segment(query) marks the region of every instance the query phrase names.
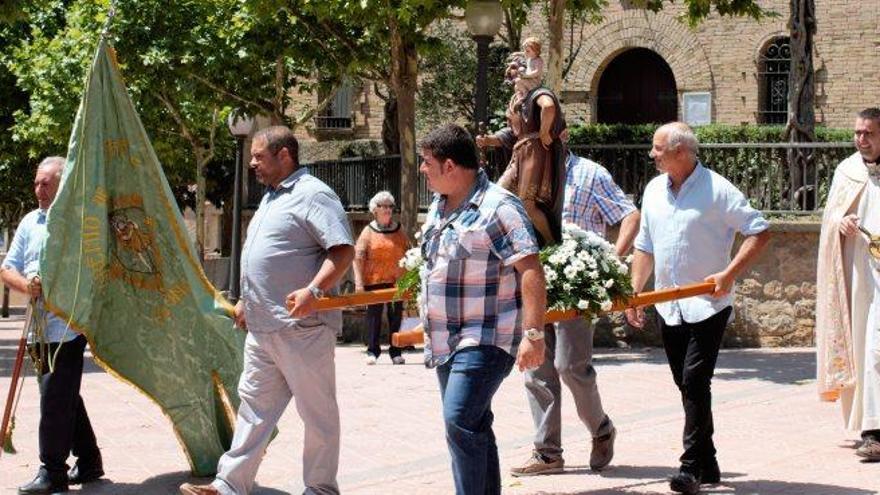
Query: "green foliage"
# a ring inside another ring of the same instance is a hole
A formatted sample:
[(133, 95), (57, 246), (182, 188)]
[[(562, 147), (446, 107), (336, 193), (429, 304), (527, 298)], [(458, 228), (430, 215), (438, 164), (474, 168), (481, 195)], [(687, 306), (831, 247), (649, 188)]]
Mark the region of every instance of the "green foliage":
[[(423, 78), (418, 92), (417, 109), (417, 124), (420, 129), (429, 129), (450, 121), (463, 123), (470, 128), (475, 120), (475, 77), (477, 66), (475, 43), (458, 23), (449, 21), (439, 23), (432, 32), (434, 36), (422, 51), (420, 59), (420, 72)], [(503, 114), (512, 93), (512, 87), (503, 83), (508, 50), (505, 45), (490, 45), (487, 73), (489, 104), (489, 115)]]
[[(763, 8), (757, 0), (684, 0), (685, 11), (680, 17), (693, 28), (714, 11), (723, 16), (745, 16), (758, 20), (768, 17), (778, 17), (778, 13), (772, 10)], [(662, 11), (666, 3), (675, 3), (675, 0), (632, 0), (633, 4), (654, 12)]]
[[(658, 125), (653, 124), (628, 125), (624, 124), (582, 124), (569, 127), (570, 145), (624, 144), (649, 144)], [(713, 124), (693, 128), (701, 143), (782, 143), (787, 142), (784, 136), (784, 126), (764, 125), (731, 125)], [(847, 129), (816, 127), (817, 142), (847, 142), (852, 140), (852, 131)]]
[(340, 148), (339, 155), (340, 158), (351, 158), (358, 157), (363, 158), (380, 156), (384, 154), (384, 149), (382, 143), (374, 140), (353, 140), (345, 144)]

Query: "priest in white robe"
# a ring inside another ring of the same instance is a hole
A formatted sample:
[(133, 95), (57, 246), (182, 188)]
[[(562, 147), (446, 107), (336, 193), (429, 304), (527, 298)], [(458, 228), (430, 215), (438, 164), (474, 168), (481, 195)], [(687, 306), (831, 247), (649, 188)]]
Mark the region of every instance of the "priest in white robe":
[[(853, 139), (859, 151), (843, 161), (836, 169), (823, 216), (817, 272), (816, 339), (817, 347), (817, 380), (820, 396), (825, 400), (840, 400), (846, 428), (861, 433), (862, 442), (856, 452), (861, 458), (880, 461), (880, 270), (880, 238), (880, 123), (880, 108), (869, 108), (858, 113)], [(875, 254), (871, 253), (873, 235)]]

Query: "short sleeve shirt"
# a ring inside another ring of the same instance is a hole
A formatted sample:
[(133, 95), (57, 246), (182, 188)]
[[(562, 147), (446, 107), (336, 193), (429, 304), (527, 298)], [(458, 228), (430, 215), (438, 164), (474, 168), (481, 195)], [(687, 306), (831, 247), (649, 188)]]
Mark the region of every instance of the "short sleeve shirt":
[(287, 328), (302, 328), (326, 325), (339, 332), (342, 322), (341, 310), (319, 312), (301, 319), (289, 316), (285, 306), (286, 296), (295, 290), (306, 287), (312, 280), (325, 260), (329, 249), (339, 245), (353, 245), (349, 222), (339, 199), (328, 186), (310, 174), (307, 168), (299, 168), (275, 188), (269, 188), (249, 225), (241, 262), (241, 291), (249, 332), (272, 332)]
[(454, 352), (465, 347), (483, 345), (496, 346), (515, 356), (522, 337), (521, 319), (522, 299), (518, 275), (513, 265), (524, 257), (538, 253), (537, 239), (520, 199), (489, 181), (482, 170), (469, 196), (456, 211), (445, 212), (445, 197), (435, 196), (423, 227), (421, 248), (423, 259), (420, 307), (426, 336), (425, 353), (425, 366), (432, 367), (445, 363)]
[(583, 229), (605, 236), (607, 226), (616, 224), (636, 210), (635, 204), (629, 200), (604, 167), (590, 160), (570, 153), (567, 165), (565, 196), (562, 217), (564, 223), (573, 223)]
[[(724, 270), (730, 262), (734, 239), (737, 232), (747, 236), (757, 234), (770, 227), (761, 213), (752, 207), (742, 193), (725, 178), (699, 164), (682, 185), (677, 194), (673, 194), (668, 175), (663, 174), (653, 179), (646, 187), (643, 198), (640, 230), (635, 241), (635, 248), (653, 255), (655, 270), (655, 287), (659, 289), (700, 282), (710, 275)], [(733, 291), (718, 299), (705, 295), (656, 304), (657, 311), (668, 325), (700, 322), (712, 316), (733, 303)]]
[[(39, 260), (45, 241), (47, 233), (46, 226), (46, 212), (39, 209), (30, 212), (21, 219), (7, 254), (2, 263), (2, 268), (13, 268), (25, 277), (35, 274), (39, 274)], [(46, 322), (44, 338), (46, 342), (67, 342), (77, 337), (76, 333), (69, 329), (65, 321), (48, 312), (43, 313), (42, 308), (38, 306), (38, 312), (46, 315)], [(28, 335), (29, 341), (34, 342), (35, 336)]]

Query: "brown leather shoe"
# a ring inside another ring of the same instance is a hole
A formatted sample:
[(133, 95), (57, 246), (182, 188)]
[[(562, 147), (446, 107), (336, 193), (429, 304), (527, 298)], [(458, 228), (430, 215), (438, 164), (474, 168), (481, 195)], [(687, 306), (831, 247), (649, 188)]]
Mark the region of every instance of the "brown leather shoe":
[(612, 426), (611, 431), (603, 436), (592, 439), (592, 449), (590, 457), (590, 468), (595, 471), (601, 470), (609, 465), (614, 455), (614, 444), (616, 437), (616, 428)]
[(561, 457), (556, 459), (547, 459), (538, 452), (533, 451), (531, 456), (522, 466), (511, 468), (510, 472), (513, 477), (522, 477), (562, 473), (564, 468), (564, 461)]
[(220, 495), (220, 493), (214, 486), (209, 484), (205, 485), (196, 485), (189, 483), (184, 483), (179, 487), (179, 491), (181, 495)]

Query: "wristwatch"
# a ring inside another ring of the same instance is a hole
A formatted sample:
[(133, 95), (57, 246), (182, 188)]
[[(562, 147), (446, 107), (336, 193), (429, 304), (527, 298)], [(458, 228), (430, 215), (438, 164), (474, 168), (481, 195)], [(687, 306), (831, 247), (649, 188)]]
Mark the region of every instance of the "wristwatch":
[(524, 334), (526, 338), (532, 341), (541, 340), (545, 338), (545, 334), (543, 329), (538, 329), (533, 327), (525, 330)]
[(322, 290), (316, 285), (310, 285), (309, 284), (308, 289), (313, 296), (317, 299), (323, 298), (325, 294), (323, 290)]

